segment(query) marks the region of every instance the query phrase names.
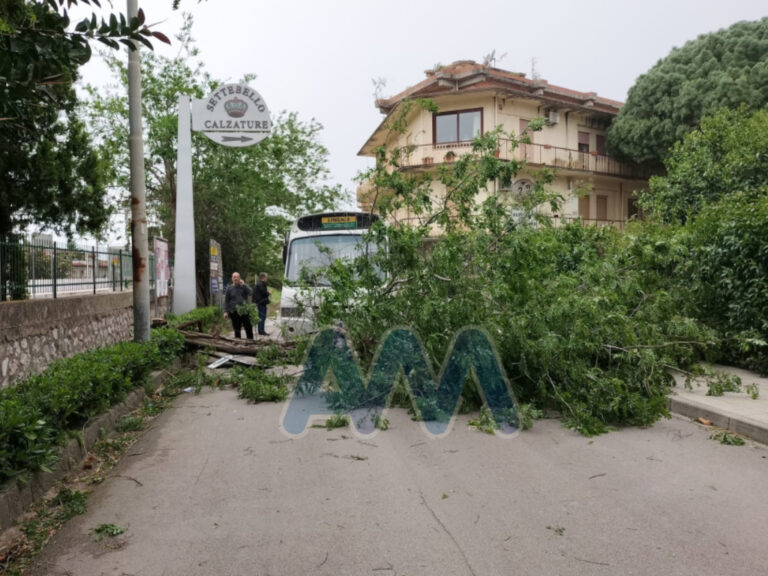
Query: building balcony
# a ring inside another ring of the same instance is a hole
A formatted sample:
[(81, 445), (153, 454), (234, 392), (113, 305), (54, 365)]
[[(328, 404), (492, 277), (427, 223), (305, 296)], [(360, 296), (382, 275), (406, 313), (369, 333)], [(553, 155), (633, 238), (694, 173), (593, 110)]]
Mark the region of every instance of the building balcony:
[[(539, 143), (521, 144), (515, 147), (509, 139), (500, 139), (497, 156), (500, 160), (524, 162), (531, 166), (554, 168), (561, 171), (586, 174), (594, 174), (631, 179), (646, 180), (651, 175), (648, 171), (634, 165), (617, 161), (609, 156)], [(400, 168), (426, 169), (434, 165), (453, 162), (461, 156), (472, 151), (472, 142), (462, 142), (453, 144), (425, 145), (416, 145), (401, 149)]]
[(570, 223), (579, 222), (584, 226), (609, 227), (613, 227), (623, 231), (627, 220), (622, 219), (617, 220), (605, 219), (596, 219), (584, 218), (576, 216), (563, 216), (558, 219), (562, 225)]

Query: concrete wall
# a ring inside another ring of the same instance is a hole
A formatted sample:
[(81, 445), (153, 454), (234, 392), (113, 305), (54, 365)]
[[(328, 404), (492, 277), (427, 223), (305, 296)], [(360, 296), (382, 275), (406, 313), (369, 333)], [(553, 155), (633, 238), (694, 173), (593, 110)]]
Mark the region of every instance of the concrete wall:
[(41, 371), (54, 360), (99, 347), (131, 339), (133, 334), (132, 292), (124, 292), (52, 299), (0, 302), (0, 388), (7, 387), (30, 375)]

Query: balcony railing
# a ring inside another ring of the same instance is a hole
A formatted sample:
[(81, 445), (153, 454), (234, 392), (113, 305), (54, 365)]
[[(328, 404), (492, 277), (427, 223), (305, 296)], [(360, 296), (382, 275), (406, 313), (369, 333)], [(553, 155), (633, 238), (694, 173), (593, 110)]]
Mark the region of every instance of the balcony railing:
[[(509, 139), (500, 139), (497, 153), (498, 159), (524, 161), (530, 165), (556, 168), (572, 171), (592, 173), (634, 179), (647, 179), (652, 174), (637, 166), (620, 162), (608, 156), (538, 143), (520, 144), (515, 148)], [(471, 142), (464, 142), (455, 144), (423, 145), (415, 145), (402, 150), (400, 165), (404, 167), (427, 167), (431, 165), (455, 161), (459, 157), (471, 151)]]
[(581, 222), (582, 226), (613, 227), (623, 231), (626, 220), (595, 219), (565, 216), (564, 216), (560, 218), (562, 224)]

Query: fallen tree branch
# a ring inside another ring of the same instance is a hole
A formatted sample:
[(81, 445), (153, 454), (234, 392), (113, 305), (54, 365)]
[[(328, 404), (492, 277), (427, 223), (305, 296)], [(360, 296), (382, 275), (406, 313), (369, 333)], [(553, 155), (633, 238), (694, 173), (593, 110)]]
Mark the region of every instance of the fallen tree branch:
[(197, 320), (193, 320), (182, 323), (174, 327), (178, 330), (181, 331), (186, 328), (193, 326), (197, 326), (198, 332), (202, 333), (202, 320), (198, 319)]
[(224, 352), (241, 355), (255, 355), (260, 351), (270, 346), (276, 346), (283, 350), (291, 350), (295, 348), (295, 342), (279, 342), (272, 340), (252, 340), (231, 338), (223, 336), (218, 336), (197, 332), (191, 332), (182, 330), (178, 330), (184, 337), (187, 344), (200, 347), (211, 347)]

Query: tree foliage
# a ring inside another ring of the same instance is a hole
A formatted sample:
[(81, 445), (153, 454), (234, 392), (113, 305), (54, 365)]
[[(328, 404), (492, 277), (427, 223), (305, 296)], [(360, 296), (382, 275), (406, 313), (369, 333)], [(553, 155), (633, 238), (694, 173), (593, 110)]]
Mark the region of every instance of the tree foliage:
[(682, 139), (685, 134), (698, 127), (701, 118), (713, 114), (722, 107), (736, 108), (743, 104), (750, 111), (765, 108), (768, 103), (768, 17), (754, 22), (739, 22), (726, 29), (703, 35), (674, 50), (638, 79), (629, 92), (627, 101), (608, 131), (607, 142), (612, 153), (658, 169), (675, 142)]
[(13, 0), (0, 9), (3, 27), (0, 33), (0, 74), (4, 79), (0, 101), (0, 238), (32, 221), (55, 225), (60, 229), (84, 231), (98, 229), (109, 215), (101, 199), (103, 188), (98, 156), (91, 150), (83, 125), (74, 114), (76, 98), (72, 85), (77, 76), (77, 68), (88, 60), (89, 53), (80, 40), (74, 40), (63, 33), (69, 21), (45, 3), (31, 3)]
[(759, 190), (748, 192), (736, 191), (704, 207), (696, 220), (691, 226), (691, 257), (685, 268), (684, 277), (689, 277), (697, 313), (702, 321), (715, 328), (724, 339), (723, 350), (726, 360), (768, 374), (768, 185), (764, 184)]
[(744, 106), (736, 110), (723, 109), (701, 121), (701, 128), (688, 133), (683, 140), (675, 145), (665, 161), (667, 176), (656, 176), (651, 179), (648, 191), (641, 193), (640, 203), (644, 210), (656, 220), (667, 223), (684, 223), (695, 218), (708, 204), (716, 203), (736, 192), (755, 196), (768, 180), (768, 111), (763, 110), (750, 114)]
[(675, 146), (666, 160), (667, 176), (651, 178), (649, 190), (641, 195), (640, 201), (647, 214), (656, 222), (677, 227), (675, 233), (688, 250), (689, 256), (677, 272), (676, 280), (689, 292), (693, 306), (692, 312), (701, 322), (714, 328), (723, 340), (722, 350), (726, 360), (764, 372), (768, 371), (768, 236), (768, 112), (761, 110), (751, 114), (743, 107), (737, 110), (724, 109), (702, 120), (701, 128), (690, 133)]
[[(168, 41), (162, 33), (152, 31), (145, 25), (143, 12), (128, 21), (124, 15), (112, 14), (106, 19), (92, 16), (79, 22), (72, 31), (67, 9), (78, 0), (8, 0), (0, 4), (0, 111), (0, 238), (33, 222), (70, 234), (74, 232), (97, 232), (110, 216), (105, 194), (102, 162), (91, 146), (89, 137), (82, 122), (75, 113), (77, 99), (72, 86), (78, 76), (78, 68), (91, 58), (90, 42), (94, 39), (117, 48), (120, 42), (132, 46), (138, 41), (151, 47), (148, 37)], [(99, 6), (98, 0), (80, 0), (82, 4)]]
[[(279, 244), (288, 220), (299, 213), (329, 207), (341, 196), (340, 187), (327, 185), (327, 150), (318, 142), (322, 126), (316, 121), (303, 122), (295, 113), (284, 112), (274, 118), (271, 136), (255, 146), (246, 148), (227, 148), (213, 142), (200, 133), (193, 132), (193, 165), (198, 293), (203, 300), (208, 292), (208, 241), (212, 238), (221, 243), (226, 277), (236, 269), (243, 275), (266, 271), (280, 277)], [(221, 83), (210, 77), (196, 59), (197, 51), (191, 36), (192, 19), (188, 17), (178, 37), (180, 50), (176, 57), (170, 58), (151, 53), (144, 56), (142, 67), (143, 115), (146, 127), (145, 164), (148, 211), (157, 231), (173, 243), (175, 227), (178, 95), (185, 94), (201, 99)], [(87, 111), (89, 122), (101, 142), (101, 150), (114, 169), (109, 181), (119, 189), (127, 189), (129, 181), (128, 152), (124, 144), (127, 138), (127, 99), (123, 91), (106, 93), (91, 87)], [(107, 61), (114, 74), (126, 84), (126, 65), (116, 58), (108, 56)], [(248, 82), (253, 76), (246, 76), (242, 82)]]
[[(648, 425), (666, 413), (666, 395), (672, 383), (668, 367), (687, 367), (714, 348), (715, 333), (692, 318), (685, 292), (674, 283), (674, 275), (688, 255), (688, 247), (667, 228), (650, 225), (622, 233), (609, 228), (582, 227), (576, 224), (554, 229), (546, 218), (538, 218), (537, 206), (544, 202), (558, 203), (559, 199), (547, 192), (548, 174), (539, 175), (532, 195), (520, 198), (487, 193), (488, 181), (510, 179), (522, 166), (493, 158), (500, 131), (493, 131), (474, 141), (472, 152), (441, 168), (434, 177), (444, 185), (445, 194), (429, 193), (433, 177), (397, 171), (400, 158), (380, 148), (378, 166), (362, 176), (371, 186), (376, 209), (392, 221), (392, 211), (409, 210), (422, 223), (414, 225), (374, 226), (370, 239), (382, 245), (374, 255), (348, 264), (337, 260), (324, 273), (331, 283), (317, 317), (328, 325), (340, 318), (365, 365), (388, 328), (407, 325), (419, 333), (434, 367), (439, 367), (454, 335), (466, 326), (481, 326), (493, 337), (518, 400), (560, 411), (568, 425), (590, 435), (620, 424)], [(424, 247), (436, 224), (442, 234)], [(373, 265), (387, 273), (383, 283)], [(400, 130), (396, 118), (391, 127)]]

